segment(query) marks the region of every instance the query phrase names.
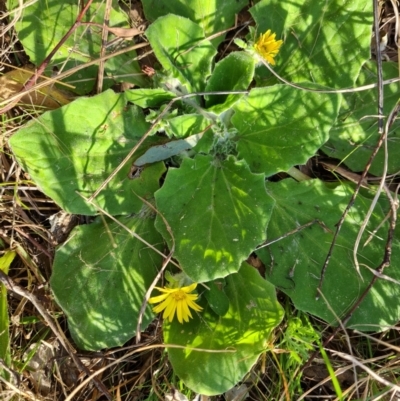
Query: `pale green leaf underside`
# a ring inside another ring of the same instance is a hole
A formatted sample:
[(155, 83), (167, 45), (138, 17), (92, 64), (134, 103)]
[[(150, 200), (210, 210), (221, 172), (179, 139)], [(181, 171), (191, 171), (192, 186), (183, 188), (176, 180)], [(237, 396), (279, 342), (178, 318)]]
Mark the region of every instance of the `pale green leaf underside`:
[[(341, 319), (361, 294), (371, 280), (372, 274), (365, 265), (375, 270), (383, 256), (383, 242), (380, 238), (386, 238), (385, 227), (377, 232), (374, 238), (367, 246), (362, 247), (369, 233), (373, 231), (385, 217), (378, 205), (367, 227), (367, 234), (362, 239), (358, 254), (361, 271), (364, 281), (357, 274), (353, 260), (353, 252), (354, 242), (370, 201), (359, 195), (340, 233), (329, 264), (321, 290), (328, 301), (329, 307), (322, 297), (316, 301), (317, 289), (322, 267), (332, 240), (336, 225), (351, 196), (351, 188), (346, 186), (338, 186), (334, 189), (330, 189), (322, 183), (316, 180), (297, 183), (289, 179), (275, 184), (269, 183), (267, 187), (268, 194), (277, 201), (267, 231), (268, 240), (275, 239), (296, 228), (317, 219), (324, 223), (330, 231), (323, 228), (317, 223), (270, 246), (270, 250), (264, 249), (256, 251), (266, 265), (268, 279), (275, 285), (290, 296), (297, 308), (320, 317), (334, 325), (339, 324), (330, 309)], [(371, 331), (382, 330), (388, 325), (395, 324), (400, 318), (400, 308), (398, 300), (400, 295), (400, 286), (389, 281), (379, 280), (349, 321), (348, 327)], [(392, 258), (392, 265), (384, 272), (396, 280), (400, 279), (399, 259)], [(274, 261), (271, 265), (271, 254)]]
[(171, 157), (178, 155), (191, 149), (196, 146), (202, 137), (202, 134), (196, 134), (183, 139), (168, 142), (162, 145), (157, 145), (148, 149), (146, 153), (139, 158), (134, 161), (135, 166), (142, 166), (147, 164), (165, 160)]
[(269, 176), (281, 171), (287, 171), (294, 165), (303, 164), (314, 155), (321, 145), (327, 141), (330, 128), (336, 119), (340, 102), (340, 97), (336, 95), (306, 92), (285, 85), (277, 85), (270, 87), (253, 89), (248, 96), (244, 97), (234, 106), (235, 114), (231, 121), (238, 131), (236, 138), (239, 155), (246, 160), (253, 172), (264, 173)]
[[(146, 291), (153, 280), (161, 263), (161, 257), (138, 239), (134, 238), (123, 228), (110, 220), (103, 220), (99, 218), (93, 223), (76, 227), (71, 234), (71, 239), (57, 250), (50, 284), (56, 300), (68, 317), (69, 328), (76, 344), (82, 349), (97, 350), (121, 345), (134, 336), (140, 308)], [(134, 217), (123, 217), (118, 219), (122, 224), (162, 251), (162, 239), (154, 227), (154, 218), (142, 214)], [(148, 306), (143, 319), (142, 329), (145, 329), (155, 316)]]
[[(142, 111), (135, 106), (128, 106), (123, 94), (116, 94), (110, 90), (91, 98), (81, 98), (59, 109), (43, 114), (39, 119), (31, 121), (10, 139), (10, 144), (17, 159), (41, 190), (69, 213), (92, 215), (97, 213), (96, 208), (85, 201), (79, 194), (89, 197), (115, 169), (148, 129), (149, 125), (145, 120)], [(98, 205), (114, 215), (132, 213), (140, 210), (142, 203), (135, 194), (149, 198), (159, 186), (158, 180), (165, 168), (162, 164), (156, 164), (145, 168), (139, 177), (133, 179), (129, 178), (131, 166), (128, 162), (95, 200)]]
[(370, 58), (370, 44), (372, 28), (372, 2), (368, 0), (296, 0), (288, 2), (277, 0), (262, 0), (250, 10), (258, 26), (258, 33), (262, 33), (269, 29), (276, 33), (278, 39), (283, 39), (284, 43), (277, 58), (276, 72), (287, 79), (298, 83), (309, 82), (335, 88), (344, 88), (353, 86), (363, 63)]
[[(175, 251), (174, 255), (187, 275), (194, 281), (199, 282), (209, 281), (215, 278), (224, 277), (237, 271), (241, 264), (258, 244), (264, 241), (265, 230), (273, 204), (265, 192), (263, 175), (251, 174), (244, 162), (238, 162), (233, 158), (223, 161), (207, 156), (198, 155), (193, 159), (185, 159), (179, 169), (170, 169), (163, 186), (155, 195), (158, 210), (170, 224), (175, 240)], [(171, 247), (171, 239), (161, 219), (157, 216), (156, 225)]]
[[(259, 274), (257, 270), (244, 262), (238, 274), (233, 274), (226, 278), (225, 294), (229, 300), (229, 310), (224, 316), (219, 316), (209, 307), (205, 301), (199, 302), (206, 309), (198, 314), (194, 314), (193, 319), (183, 325), (176, 321), (164, 324), (164, 340), (166, 344), (174, 344), (188, 347), (184, 349), (168, 348), (169, 358), (176, 374), (194, 391), (206, 395), (221, 394), (234, 386), (252, 367), (266, 347), (266, 343), (272, 331), (280, 322), (283, 316), (283, 309), (277, 301), (274, 287), (264, 280)], [(207, 352), (206, 350), (218, 350), (222, 352), (218, 353)], [(190, 348), (201, 348), (205, 351), (195, 351)], [(224, 352), (228, 350), (235, 352)]]

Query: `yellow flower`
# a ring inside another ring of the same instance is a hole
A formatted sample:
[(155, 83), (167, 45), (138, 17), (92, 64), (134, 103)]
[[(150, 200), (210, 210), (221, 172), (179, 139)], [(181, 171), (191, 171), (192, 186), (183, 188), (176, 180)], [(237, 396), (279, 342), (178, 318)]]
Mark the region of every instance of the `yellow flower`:
[(192, 317), (189, 307), (196, 311), (201, 311), (202, 307), (193, 302), (198, 298), (198, 294), (189, 294), (197, 287), (197, 283), (190, 284), (192, 285), (179, 288), (165, 288), (155, 287), (164, 294), (156, 296), (149, 299), (149, 303), (161, 303), (153, 308), (154, 313), (161, 313), (164, 309), (163, 318), (172, 322), (176, 310), (178, 321), (181, 323), (189, 321), (189, 317), (192, 318)]
[(271, 34), (271, 30), (269, 30), (265, 33), (260, 35), (259, 40), (253, 45), (258, 54), (262, 56), (266, 61), (272, 65), (275, 65), (274, 57), (278, 54), (280, 48), (283, 43), (283, 40), (275, 40), (276, 35), (275, 33)]

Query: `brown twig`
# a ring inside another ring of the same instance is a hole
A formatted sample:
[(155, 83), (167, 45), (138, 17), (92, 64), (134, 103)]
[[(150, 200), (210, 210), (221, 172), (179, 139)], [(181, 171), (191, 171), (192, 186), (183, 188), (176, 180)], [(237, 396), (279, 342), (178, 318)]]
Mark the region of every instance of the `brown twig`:
[[(106, 5), (103, 22), (102, 28), (101, 43), (100, 58), (103, 58), (105, 56), (108, 36), (108, 32), (109, 20), (112, 4), (112, 0), (106, 0)], [(97, 87), (96, 91), (99, 95), (102, 91), (104, 76), (104, 70), (105, 62), (103, 59), (99, 64), (97, 82)]]
[(320, 225), (323, 229), (330, 232), (331, 230), (321, 221), (317, 219), (315, 219), (310, 222), (304, 224), (288, 232), (277, 238), (270, 240), (268, 240), (263, 243), (255, 248), (258, 250), (262, 248), (267, 247), (291, 235), (295, 234), (304, 229), (316, 223)]

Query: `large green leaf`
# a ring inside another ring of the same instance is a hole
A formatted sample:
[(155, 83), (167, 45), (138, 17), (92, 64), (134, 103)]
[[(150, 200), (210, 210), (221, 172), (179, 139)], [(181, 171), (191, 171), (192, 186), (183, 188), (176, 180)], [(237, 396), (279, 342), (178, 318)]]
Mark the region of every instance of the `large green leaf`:
[[(206, 91), (229, 91), (246, 90), (249, 86), (254, 77), (255, 60), (250, 54), (243, 52), (233, 52), (217, 64), (206, 86)], [(206, 105), (209, 111), (219, 114), (231, 107), (244, 95), (211, 95), (206, 97)]]
[[(162, 188), (155, 193), (157, 208), (170, 224), (175, 240), (175, 251), (174, 255), (187, 275), (195, 282), (202, 282), (225, 276), (238, 271), (242, 262), (265, 237), (265, 230), (273, 205), (272, 200), (266, 195), (264, 185), (264, 176), (251, 173), (244, 162), (238, 162), (232, 157), (224, 161), (208, 156), (198, 155), (193, 159), (185, 159), (179, 169), (170, 169)], [(161, 219), (157, 215), (156, 226), (171, 246), (171, 239)]]
[[(61, 108), (44, 114), (37, 120), (33, 120), (15, 134), (10, 140), (10, 144), (18, 161), (29, 174), (41, 190), (69, 213), (92, 215), (97, 213), (96, 208), (83, 200), (80, 194), (88, 198), (114, 170), (141, 138), (149, 127), (140, 109), (135, 106), (129, 106), (123, 94), (116, 94), (110, 90), (92, 98), (81, 98)], [(128, 162), (96, 199), (97, 204), (112, 214), (125, 214), (139, 211), (142, 203), (135, 194), (145, 197), (152, 197), (153, 193), (159, 186), (159, 179), (165, 169), (163, 164), (156, 164), (146, 167), (137, 178), (129, 179), (131, 166)], [(150, 139), (153, 143), (157, 139)]]
[(205, 39), (204, 32), (200, 26), (189, 19), (170, 14), (164, 17), (159, 18), (146, 30), (146, 35), (157, 58), (166, 71), (170, 73), (179, 80), (181, 85), (186, 85), (188, 92), (204, 90), (207, 78), (211, 73), (212, 61), (216, 53), (216, 50), (209, 40)]
[[(227, 277), (224, 289), (229, 301), (229, 311), (222, 316), (217, 315), (203, 300), (201, 304), (205, 309), (188, 322), (183, 325), (174, 320), (171, 324), (164, 322), (164, 340), (166, 344), (182, 345), (185, 349), (168, 348), (169, 357), (175, 373), (184, 381), (186, 385), (196, 392), (207, 395), (221, 394), (236, 385), (251, 368), (265, 349), (272, 330), (279, 324), (283, 316), (283, 310), (277, 301), (274, 287), (264, 280), (255, 269), (244, 262), (240, 271)], [(203, 350), (192, 350), (199, 347)]]
[[(23, 7), (22, 16), (15, 25), (19, 38), (32, 63), (39, 65), (64, 36), (73, 25), (80, 11), (80, 5), (74, 0), (39, 0)], [(59, 70), (64, 71), (100, 57), (101, 41), (101, 27), (82, 25), (67, 39), (53, 57), (49, 66), (49, 71)], [(116, 81), (128, 81), (140, 86), (148, 85), (146, 76), (142, 73), (139, 64), (134, 60), (137, 54), (133, 51), (129, 51), (105, 63), (106, 87), (110, 86)], [(74, 85), (76, 93), (83, 94), (87, 93), (93, 89), (97, 75), (98, 66), (92, 66), (82, 69), (65, 80)], [(94, 0), (90, 8), (84, 17), (83, 22), (89, 22), (102, 25), (104, 20), (105, 3), (99, 0)], [(109, 17), (111, 27), (129, 28), (126, 17), (119, 8), (118, 2), (114, 0)], [(16, 0), (8, 0), (8, 9), (12, 10), (16, 7), (21, 7), (21, 2)], [(107, 74), (111, 74), (114, 78), (107, 83)], [(118, 75), (123, 75), (123, 79), (118, 78)], [(130, 42), (126, 40), (124, 46)]]
[[(368, 91), (346, 94), (336, 123), (330, 133), (330, 138), (323, 148), (324, 152), (333, 157), (341, 160), (354, 171), (363, 171), (379, 139), (377, 109), (378, 102), (376, 88)], [(388, 174), (396, 174), (400, 169), (400, 125), (399, 120), (395, 120), (388, 134)], [(384, 86), (384, 115), (388, 115), (399, 99), (398, 83)], [(376, 62), (370, 62), (365, 65), (357, 82), (358, 87), (377, 81), (376, 70)], [(380, 177), (384, 167), (385, 151), (382, 147), (375, 158), (369, 172)], [(398, 63), (385, 62), (382, 66), (384, 78), (388, 79), (398, 77)]]
[[(121, 345), (134, 336), (138, 319), (139, 311), (147, 289), (154, 279), (162, 261), (159, 255), (138, 239), (133, 237), (123, 228), (111, 220), (98, 218), (93, 224), (76, 227), (67, 242), (57, 250), (50, 284), (57, 302), (67, 315), (70, 330), (74, 340), (79, 348), (94, 350)], [(118, 219), (121, 223), (161, 251), (163, 240), (154, 227), (154, 217), (145, 209), (136, 216), (123, 217)], [(155, 317), (148, 306), (143, 318), (143, 330)]]
[(329, 131), (337, 116), (340, 102), (340, 96), (306, 92), (284, 85), (276, 85), (271, 87), (253, 89), (248, 96), (241, 99), (234, 107), (235, 113), (231, 121), (238, 131), (236, 138), (240, 157), (244, 158), (253, 172), (264, 173), (269, 176), (281, 171), (287, 171), (291, 167), (297, 164), (303, 164), (327, 141)]
[[(268, 249), (261, 249), (256, 251), (267, 267), (267, 278), (275, 285), (289, 295), (298, 309), (312, 313), (335, 325), (339, 324), (332, 311), (341, 319), (362, 293), (373, 277), (367, 266), (374, 269), (378, 266), (383, 257), (387, 225), (377, 231), (370, 242), (364, 246), (365, 241), (384, 219), (384, 214), (378, 204), (358, 248), (358, 257), (362, 279), (357, 272), (353, 260), (353, 250), (355, 239), (370, 202), (369, 199), (359, 196), (341, 230), (322, 284), (322, 291), (327, 301), (322, 298), (316, 299), (321, 270), (329, 249), (337, 223), (350, 198), (352, 190), (347, 186), (338, 186), (331, 190), (324, 184), (316, 180), (297, 183), (290, 179), (275, 183), (267, 183), (267, 193), (277, 201), (267, 231), (268, 241), (277, 238), (302, 225), (318, 219), (326, 225), (325, 229), (317, 223), (273, 244)], [(400, 286), (390, 281), (380, 279), (374, 286), (366, 298), (352, 316), (347, 327), (369, 331), (383, 330), (389, 325), (395, 324), (400, 318), (400, 306), (398, 301), (400, 294)], [(383, 272), (396, 280), (400, 280), (399, 258), (392, 257), (392, 265)]]
[(271, 0), (263, 0), (254, 6), (250, 11), (258, 26), (258, 34), (270, 29), (277, 34), (277, 39), (283, 39), (284, 43), (276, 60), (276, 71), (288, 80), (300, 83), (306, 81), (335, 88), (352, 87), (364, 62), (370, 58), (370, 44), (372, 28), (372, 2), (368, 0), (295, 0), (291, 1)]
[[(196, 0), (172, 0), (159, 2), (159, 0), (142, 0), (145, 15), (148, 20), (154, 21), (159, 17), (170, 13), (188, 18), (200, 25), (206, 37), (222, 31), (233, 26), (235, 22), (235, 16), (243, 8), (248, 5), (248, 0), (242, 0), (229, 1), (223, 0), (204, 0), (200, 1)], [(213, 40), (214, 45), (220, 43), (226, 35), (223, 35)]]

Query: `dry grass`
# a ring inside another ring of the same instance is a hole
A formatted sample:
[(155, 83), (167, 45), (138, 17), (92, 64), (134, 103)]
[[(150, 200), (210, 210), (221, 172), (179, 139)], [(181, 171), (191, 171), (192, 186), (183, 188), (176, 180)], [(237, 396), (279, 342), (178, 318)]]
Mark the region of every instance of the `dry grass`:
[[(86, 374), (74, 361), (62, 345), (66, 340), (69, 351), (73, 350), (65, 318), (55, 303), (48, 285), (56, 245), (64, 240), (70, 229), (81, 221), (81, 217), (63, 217), (64, 227), (55, 227), (60, 210), (54, 202), (42, 194), (28, 178), (13, 157), (7, 145), (8, 138), (23, 124), (33, 116), (32, 108), (16, 107), (2, 116), (0, 142), (0, 174), (1, 178), (0, 197), (0, 236), (2, 248), (15, 248), (18, 254), (9, 275), (15, 285), (24, 290), (8, 293), (9, 323), (12, 369), (7, 369), (9, 378), (0, 377), (0, 400), (106, 400), (96, 384), (101, 383), (116, 400), (162, 400), (169, 391), (182, 385), (171, 369), (163, 349), (159, 322), (155, 322), (142, 335), (142, 342), (136, 346), (134, 339), (123, 347), (95, 352), (78, 352), (76, 356), (86, 369)], [(338, 332), (325, 350), (336, 376), (345, 400), (400, 400), (400, 344), (399, 325), (383, 333), (370, 336), (348, 330)], [(303, 370), (306, 361), (291, 365), (287, 348), (279, 347), (284, 335), (286, 320), (276, 333), (275, 350), (263, 357), (244, 381), (247, 400), (333, 400), (337, 398), (326, 364), (319, 355)], [(14, 20), (7, 15), (3, 0), (0, 5), (2, 16), (0, 42), (0, 66), (2, 74), (9, 71), (11, 67), (25, 65), (28, 61), (13, 29)], [(381, 25), (388, 38), (385, 54), (389, 58), (397, 61), (397, 48), (395, 44), (395, 25), (393, 3), (384, 2), (381, 9)], [(330, 336), (331, 329), (324, 324), (313, 319), (312, 324), (322, 341)], [(39, 303), (55, 323), (55, 331), (50, 327), (48, 319), (33, 305), (32, 300)], [(88, 377), (87, 371), (96, 378), (97, 383)], [(287, 309), (294, 313), (293, 308), (288, 304)], [(0, 362), (5, 370), (4, 361)]]

